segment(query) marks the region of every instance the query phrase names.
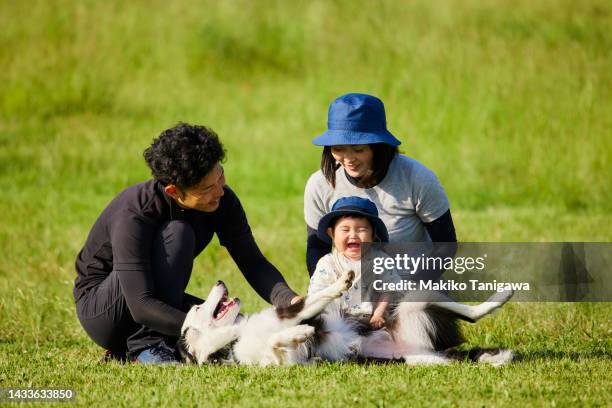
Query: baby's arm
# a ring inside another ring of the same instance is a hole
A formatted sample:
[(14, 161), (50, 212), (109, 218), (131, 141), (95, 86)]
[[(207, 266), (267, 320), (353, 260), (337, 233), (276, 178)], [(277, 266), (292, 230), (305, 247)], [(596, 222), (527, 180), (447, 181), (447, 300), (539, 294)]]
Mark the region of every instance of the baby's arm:
[(389, 303), (387, 295), (383, 295), (381, 301), (379, 301), (374, 310), (372, 316), (370, 320), (370, 324), (373, 328), (378, 329), (382, 328), (385, 324), (384, 314), (387, 307)]
[[(378, 329), (382, 327), (386, 324), (384, 317), (385, 312), (388, 305), (390, 296), (388, 292), (381, 294), (379, 302), (377, 303), (370, 320), (370, 324), (373, 328)], [(390, 272), (388, 280), (390, 282), (400, 282), (401, 280), (400, 276), (395, 269)]]

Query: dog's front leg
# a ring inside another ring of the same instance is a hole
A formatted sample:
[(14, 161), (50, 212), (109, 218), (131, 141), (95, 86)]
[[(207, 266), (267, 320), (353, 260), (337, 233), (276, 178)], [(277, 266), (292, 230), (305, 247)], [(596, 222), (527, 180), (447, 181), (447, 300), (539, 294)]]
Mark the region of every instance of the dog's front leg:
[(353, 271), (345, 271), (338, 280), (328, 287), (320, 291), (306, 297), (303, 309), (298, 314), (299, 320), (306, 320), (316, 316), (322, 312), (330, 303), (341, 296), (343, 292), (347, 291), (352, 285), (355, 275)]

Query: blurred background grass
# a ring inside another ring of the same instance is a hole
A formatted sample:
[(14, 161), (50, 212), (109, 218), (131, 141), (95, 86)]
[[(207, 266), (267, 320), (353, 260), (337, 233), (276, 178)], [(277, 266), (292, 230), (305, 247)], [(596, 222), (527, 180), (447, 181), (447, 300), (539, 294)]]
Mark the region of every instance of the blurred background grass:
[[(121, 189), (150, 177), (141, 153), (162, 130), (182, 121), (208, 125), (217, 131), (228, 150), (227, 181), (239, 194), (261, 248), (297, 291), (307, 286), (302, 198), (305, 181), (318, 167), (320, 151), (309, 142), (325, 130), (328, 104), (345, 92), (365, 92), (379, 96), (386, 104), (389, 128), (402, 142), (402, 151), (435, 171), (448, 192), (460, 241), (609, 241), (612, 237), (612, 194), (610, 188), (612, 140), (612, 4), (602, 0), (396, 2), (392, 1), (193, 1), (23, 1), (0, 1), (0, 316), (0, 383), (15, 386), (76, 386), (83, 404), (105, 401), (143, 405), (156, 401), (177, 402), (188, 384), (208, 392), (190, 396), (194, 404), (210, 402), (291, 402), (279, 387), (302, 399), (311, 389), (326, 389), (321, 378), (368, 378), (359, 366), (315, 371), (227, 372), (234, 391), (228, 392), (217, 370), (154, 373), (135, 367), (101, 367), (95, 363), (101, 351), (88, 339), (76, 320), (71, 292), (75, 257), (100, 211)], [(497, 317), (466, 328), (470, 345), (512, 347), (527, 357), (527, 362), (495, 375), (486, 371), (473, 383), (476, 368), (423, 369), (406, 376), (401, 367), (368, 369), (402, 391), (405, 401), (474, 401), (511, 403), (567, 401), (606, 405), (605, 381), (595, 386), (590, 379), (605, 376), (610, 367), (610, 304), (511, 304)], [(212, 282), (223, 278), (244, 301), (247, 312), (265, 305), (248, 286), (224, 250), (215, 242), (197, 260), (189, 291), (204, 296)], [(358, 382), (348, 389), (344, 380), (312, 399), (322, 402), (381, 404), (390, 394), (380, 387), (373, 389), (380, 401), (358, 391), (372, 385)], [(461, 390), (433, 388), (430, 400), (417, 392), (433, 383), (462, 384)], [(174, 391), (155, 392), (154, 383), (173, 385)], [(128, 386), (143, 391), (150, 397), (118, 391)], [(309, 385), (298, 394), (303, 380)]]
[[(610, 241), (612, 235), (611, 153), (612, 149), (612, 6), (609, 1), (590, 0), (401, 2), (383, 1), (194, 1), (22, 1), (0, 1), (0, 314), (14, 318), (1, 320), (2, 342), (29, 348), (52, 338), (55, 344), (94, 348), (76, 322), (72, 301), (73, 261), (97, 215), (121, 189), (150, 177), (141, 153), (161, 131), (181, 121), (208, 125), (218, 132), (227, 149), (226, 178), (242, 200), (260, 247), (296, 290), (304, 291), (307, 284), (302, 196), (307, 177), (318, 168), (320, 150), (309, 142), (326, 129), (327, 107), (335, 97), (347, 92), (370, 92), (385, 101), (389, 128), (402, 142), (401, 151), (435, 170), (449, 196), (460, 241)], [(265, 305), (244, 281), (224, 250), (214, 243), (197, 260), (190, 290), (202, 296), (216, 279), (225, 279), (252, 311)], [(603, 334), (609, 333), (609, 309), (602, 304)], [(559, 309), (558, 322), (565, 322), (566, 309)]]

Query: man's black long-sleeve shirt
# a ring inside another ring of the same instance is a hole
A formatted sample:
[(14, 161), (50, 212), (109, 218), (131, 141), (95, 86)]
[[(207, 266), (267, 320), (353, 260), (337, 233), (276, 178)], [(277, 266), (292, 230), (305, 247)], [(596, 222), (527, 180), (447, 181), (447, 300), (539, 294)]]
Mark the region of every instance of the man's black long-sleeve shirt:
[(192, 225), (195, 233), (194, 259), (210, 242), (216, 233), (220, 244), (226, 248), (249, 283), (262, 298), (274, 304), (287, 304), (295, 294), (288, 286), (280, 273), (263, 255), (256, 244), (240, 201), (233, 191), (226, 186), (217, 210), (209, 213), (182, 209), (164, 192), (163, 187), (158, 181), (151, 180), (129, 187), (118, 195), (104, 210), (92, 228), (85, 244), (76, 259), (77, 276), (74, 288), (74, 295), (76, 302), (90, 289), (98, 285), (114, 270), (117, 274), (129, 309), (135, 321), (163, 334), (178, 336), (186, 314), (156, 298), (151, 263), (151, 250), (156, 234), (162, 225), (171, 220), (183, 220)]

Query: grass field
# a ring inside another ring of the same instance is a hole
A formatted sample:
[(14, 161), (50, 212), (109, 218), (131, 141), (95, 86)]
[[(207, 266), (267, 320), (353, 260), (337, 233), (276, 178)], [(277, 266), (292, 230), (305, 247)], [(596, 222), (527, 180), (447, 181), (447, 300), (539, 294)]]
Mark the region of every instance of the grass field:
[[(95, 219), (112, 197), (127, 186), (150, 177), (141, 153), (160, 131), (182, 121), (209, 125), (218, 132), (228, 151), (226, 178), (241, 199), (260, 247), (297, 291), (307, 289), (302, 194), (307, 177), (318, 168), (320, 151), (309, 142), (326, 128), (328, 102), (347, 91), (373, 93), (386, 103), (389, 128), (402, 142), (401, 151), (434, 169), (448, 192), (460, 241), (610, 241), (612, 237), (612, 114), (612, 6), (609, 1), (369, 1), (82, 2), (34, 1), (0, 1), (0, 353), (0, 387), (69, 387), (76, 390), (78, 406), (221, 405), (354, 406), (610, 406), (612, 334), (611, 304), (513, 304), (476, 326), (465, 326), (469, 346), (514, 348), (523, 358), (502, 369), (459, 363), (447, 367), (413, 368), (397, 365), (326, 365), (288, 368), (152, 367), (97, 363), (102, 351), (90, 341), (77, 323), (72, 297), (73, 261)], [(224, 279), (251, 312), (266, 305), (248, 286), (225, 251), (215, 242), (197, 260), (189, 291), (203, 296), (214, 281)]]

